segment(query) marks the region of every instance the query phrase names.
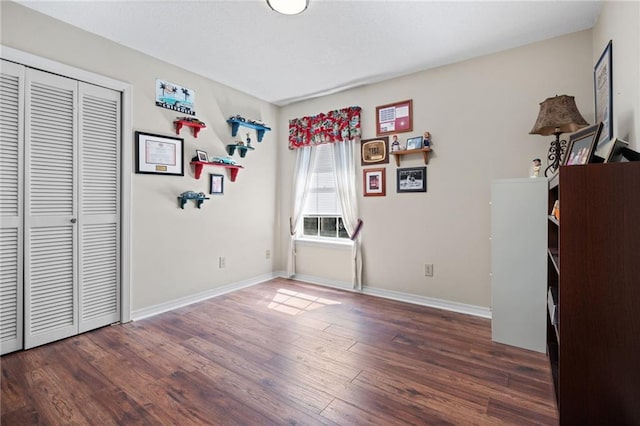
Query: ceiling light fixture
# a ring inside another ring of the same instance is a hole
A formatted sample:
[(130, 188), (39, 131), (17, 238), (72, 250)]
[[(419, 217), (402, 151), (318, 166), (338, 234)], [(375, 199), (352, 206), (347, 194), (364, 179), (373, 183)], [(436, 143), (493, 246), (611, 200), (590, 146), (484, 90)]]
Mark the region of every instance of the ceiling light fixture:
[(267, 0), (267, 4), (268, 4), (270, 8), (279, 13), (287, 15), (295, 15), (300, 13), (304, 11), (308, 7), (309, 0)]

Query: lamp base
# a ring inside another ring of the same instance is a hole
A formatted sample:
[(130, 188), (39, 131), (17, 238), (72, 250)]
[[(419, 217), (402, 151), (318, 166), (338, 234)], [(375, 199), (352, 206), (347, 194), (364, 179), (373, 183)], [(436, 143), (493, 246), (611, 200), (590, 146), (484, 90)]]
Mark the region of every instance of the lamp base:
[(557, 137), (551, 143), (547, 157), (549, 166), (545, 170), (545, 177), (548, 177), (549, 172), (555, 174), (559, 168), (562, 159), (563, 159), (566, 150), (567, 140), (560, 140), (559, 136), (562, 134), (557, 132), (553, 134)]

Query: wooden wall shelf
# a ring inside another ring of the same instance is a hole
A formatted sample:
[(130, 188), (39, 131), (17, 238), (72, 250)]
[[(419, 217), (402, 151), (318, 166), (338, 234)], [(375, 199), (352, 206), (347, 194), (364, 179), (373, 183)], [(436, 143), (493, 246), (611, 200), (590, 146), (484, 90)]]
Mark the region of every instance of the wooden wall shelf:
[(425, 165), (429, 164), (428, 163), (429, 157), (429, 153), (432, 151), (431, 148), (425, 147), (420, 149), (408, 150), (392, 151), (391, 154), (395, 156), (396, 163), (398, 167), (400, 167), (401, 161), (401, 157), (405, 155), (421, 153), (423, 157)]
[(199, 180), (204, 166), (213, 166), (225, 168), (229, 169), (230, 175), (230, 181), (235, 182), (238, 172), (238, 170), (245, 167), (238, 165), (232, 165), (228, 164), (211, 162), (191, 161), (190, 164), (194, 165), (195, 171), (195, 178)]

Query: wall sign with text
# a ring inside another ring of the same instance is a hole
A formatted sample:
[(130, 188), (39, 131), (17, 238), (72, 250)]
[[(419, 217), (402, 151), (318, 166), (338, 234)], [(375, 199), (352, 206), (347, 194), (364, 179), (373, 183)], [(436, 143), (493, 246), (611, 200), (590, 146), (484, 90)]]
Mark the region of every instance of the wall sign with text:
[(156, 106), (169, 109), (184, 114), (191, 115), (195, 115), (194, 102), (195, 98), (195, 94), (193, 90), (163, 80), (157, 79), (156, 82)]

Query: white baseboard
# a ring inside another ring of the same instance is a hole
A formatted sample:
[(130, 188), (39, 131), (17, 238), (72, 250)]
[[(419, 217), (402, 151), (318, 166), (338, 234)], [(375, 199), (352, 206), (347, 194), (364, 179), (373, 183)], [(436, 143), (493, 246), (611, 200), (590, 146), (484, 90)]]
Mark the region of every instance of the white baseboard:
[[(370, 288), (365, 286), (361, 293), (378, 297), (424, 306), (490, 319), (493, 317), (490, 308), (479, 306), (460, 303), (406, 293), (383, 289)], [(298, 274), (291, 278), (298, 281), (306, 282), (349, 291), (361, 292), (353, 289), (351, 283), (329, 280), (323, 278)], [(275, 275), (283, 278), (287, 278), (286, 272), (280, 271)]]
[(411, 294), (392, 291), (390, 290), (369, 288), (365, 287), (362, 293), (366, 294), (404, 302), (455, 312), (484, 318), (491, 319), (492, 315), (489, 308), (473, 305), (466, 304)]
[(278, 276), (274, 273), (269, 273), (250, 279), (234, 283), (221, 287), (192, 295), (170, 301), (138, 310), (132, 311), (131, 316), (132, 320), (135, 321), (146, 318), (205, 300), (264, 282)]
[[(351, 283), (332, 280), (319, 277), (298, 274), (290, 279), (298, 281), (349, 291), (361, 293), (378, 297), (424, 306), (485, 318), (491, 319), (491, 312), (489, 308), (416, 295), (389, 290), (364, 287), (363, 291), (353, 290)], [(277, 271), (270, 274), (266, 274), (246, 280), (221, 287), (149, 307), (133, 311), (131, 315), (132, 320), (136, 321), (215, 297), (264, 282), (276, 277), (288, 278), (286, 271)]]

